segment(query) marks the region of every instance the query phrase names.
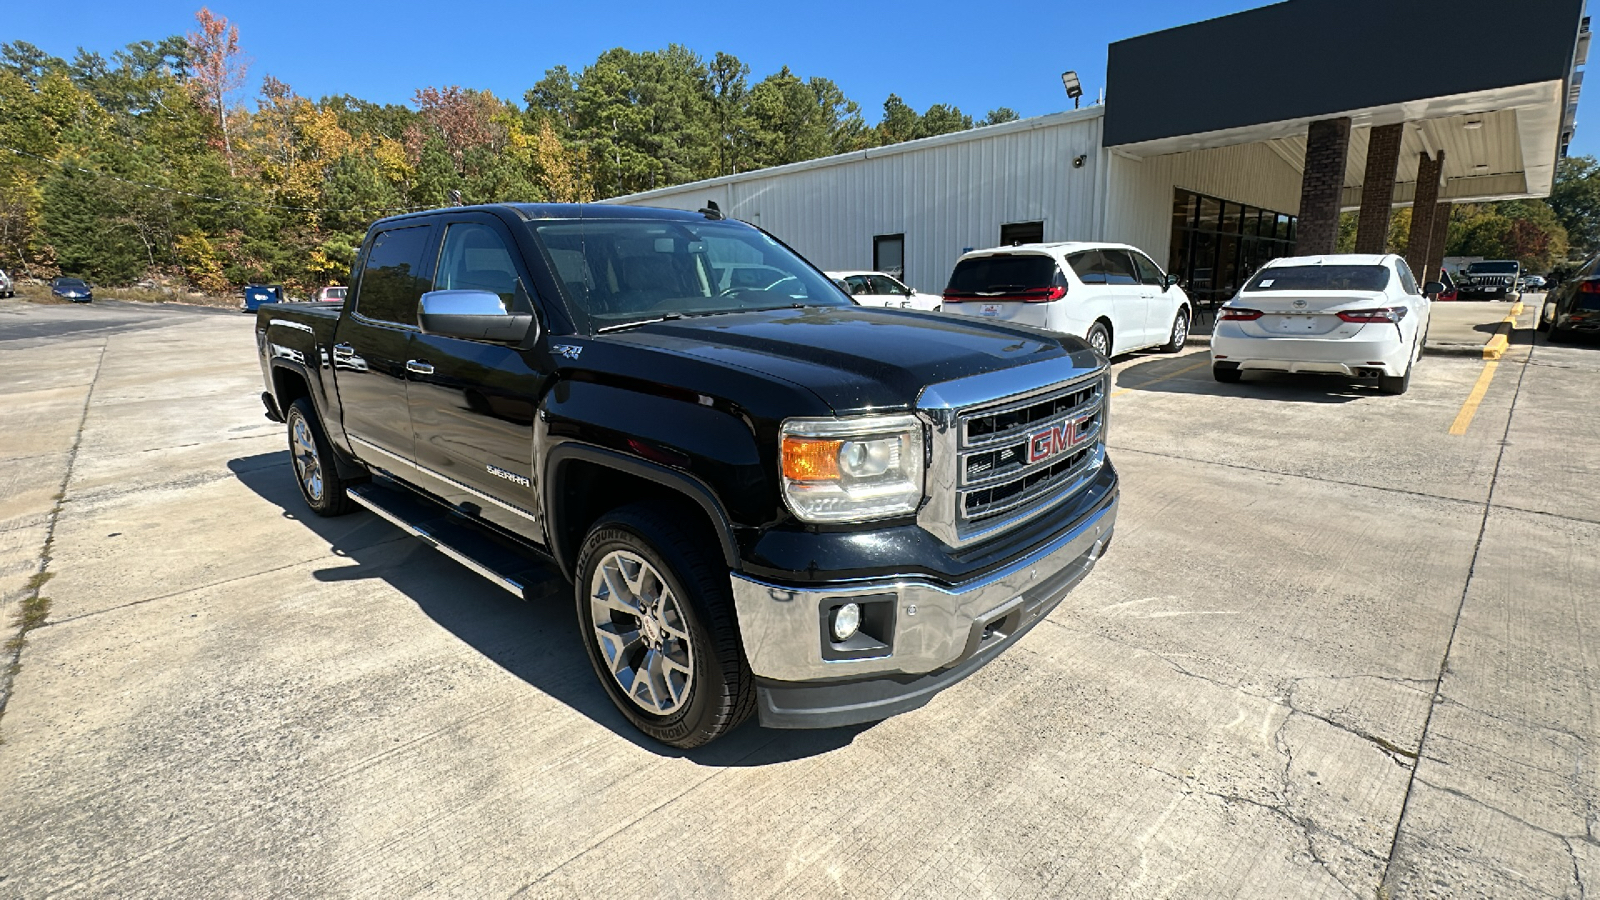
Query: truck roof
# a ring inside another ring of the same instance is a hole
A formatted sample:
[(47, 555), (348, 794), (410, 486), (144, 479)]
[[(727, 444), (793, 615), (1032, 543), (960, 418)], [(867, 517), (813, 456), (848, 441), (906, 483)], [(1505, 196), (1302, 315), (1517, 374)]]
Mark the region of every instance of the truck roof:
[(461, 207), (441, 207), (382, 218), (379, 222), (391, 222), (443, 212), (460, 212), (479, 211), (500, 213), (508, 212), (525, 221), (544, 219), (651, 219), (673, 221), (706, 221), (706, 216), (700, 213), (682, 210), (597, 203), (496, 203)]

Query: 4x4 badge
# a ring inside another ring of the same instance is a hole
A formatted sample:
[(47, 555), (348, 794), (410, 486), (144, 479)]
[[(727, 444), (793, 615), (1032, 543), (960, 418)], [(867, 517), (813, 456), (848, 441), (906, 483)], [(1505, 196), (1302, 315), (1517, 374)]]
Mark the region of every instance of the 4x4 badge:
[(560, 356), (573, 360), (578, 360), (583, 348), (581, 345), (564, 345), (552, 345), (553, 352)]

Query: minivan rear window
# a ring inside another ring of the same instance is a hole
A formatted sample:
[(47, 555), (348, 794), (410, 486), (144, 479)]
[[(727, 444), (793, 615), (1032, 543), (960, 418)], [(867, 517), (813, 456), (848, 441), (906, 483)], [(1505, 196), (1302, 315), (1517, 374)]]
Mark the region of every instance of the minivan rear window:
[(1386, 289), (1390, 276), (1389, 268), (1381, 265), (1317, 265), (1270, 267), (1262, 270), (1245, 286), (1244, 291), (1380, 291)]
[(1057, 269), (1053, 257), (1035, 254), (1008, 254), (967, 258), (958, 262), (948, 284), (947, 293), (970, 295), (993, 296), (1026, 292), (1049, 287), (1057, 283)]

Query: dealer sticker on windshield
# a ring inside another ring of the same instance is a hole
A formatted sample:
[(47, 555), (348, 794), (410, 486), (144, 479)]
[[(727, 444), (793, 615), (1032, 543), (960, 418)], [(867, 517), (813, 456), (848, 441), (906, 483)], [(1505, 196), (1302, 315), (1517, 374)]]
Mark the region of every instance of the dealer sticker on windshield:
[(981, 307), (980, 312), (981, 316), (994, 317), (999, 316), (1002, 307), (998, 304), (986, 304)]

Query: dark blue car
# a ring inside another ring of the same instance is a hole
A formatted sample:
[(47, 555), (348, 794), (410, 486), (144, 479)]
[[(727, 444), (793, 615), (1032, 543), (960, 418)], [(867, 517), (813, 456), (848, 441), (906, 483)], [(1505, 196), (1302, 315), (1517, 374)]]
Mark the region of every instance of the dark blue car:
[(243, 299), (241, 305), (241, 311), (248, 313), (256, 311), (264, 303), (275, 303), (284, 301), (284, 289), (282, 285), (253, 285), (246, 286), (243, 290)]
[(92, 292), (89, 286), (81, 279), (68, 277), (58, 277), (51, 281), (51, 292), (52, 296), (69, 300), (73, 302), (92, 302)]

